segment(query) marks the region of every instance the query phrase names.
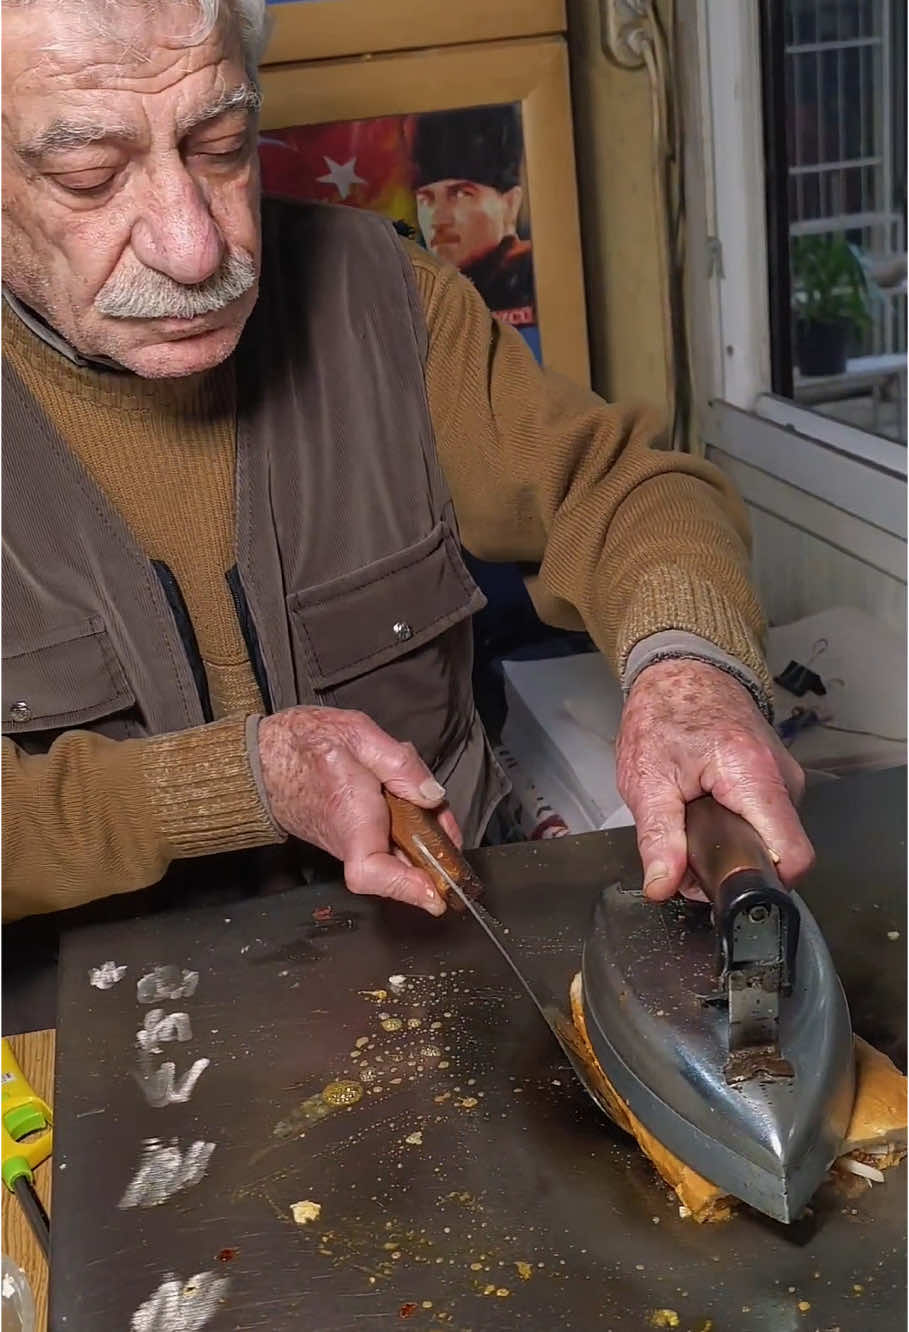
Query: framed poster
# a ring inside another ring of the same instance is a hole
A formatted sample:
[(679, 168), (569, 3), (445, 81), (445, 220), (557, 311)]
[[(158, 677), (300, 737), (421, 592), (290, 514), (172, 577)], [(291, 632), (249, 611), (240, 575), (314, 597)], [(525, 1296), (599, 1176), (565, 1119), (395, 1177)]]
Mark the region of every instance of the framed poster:
[(450, 4), (408, 0), (268, 0), (272, 26), (265, 64), (346, 56), (561, 33), (566, 30), (565, 0), (460, 0)]
[(473, 281), (494, 313), (516, 326), (545, 365), (585, 384), (590, 382), (566, 54), (562, 39), (551, 38), (402, 53), (373, 59), (263, 68), (260, 149), (265, 192), (378, 210), (431, 251), (460, 268)]

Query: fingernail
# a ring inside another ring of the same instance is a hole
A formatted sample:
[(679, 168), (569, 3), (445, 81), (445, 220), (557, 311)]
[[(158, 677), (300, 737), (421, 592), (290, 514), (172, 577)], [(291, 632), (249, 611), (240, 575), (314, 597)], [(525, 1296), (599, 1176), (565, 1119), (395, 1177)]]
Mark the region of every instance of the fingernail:
[(781, 856), (772, 848), (768, 847), (767, 849), (770, 857), (774, 864), (779, 864)]
[(644, 883), (644, 891), (652, 885), (667, 878), (669, 874), (669, 870), (665, 863), (657, 861), (651, 864), (647, 871)]
[(437, 803), (441, 802), (445, 796), (445, 788), (433, 779), (426, 779), (419, 788), (420, 794), (425, 800)]
[(432, 914), (436, 916), (442, 915), (445, 910), (445, 904), (439, 896), (434, 890), (430, 890), (425, 897), (426, 909)]

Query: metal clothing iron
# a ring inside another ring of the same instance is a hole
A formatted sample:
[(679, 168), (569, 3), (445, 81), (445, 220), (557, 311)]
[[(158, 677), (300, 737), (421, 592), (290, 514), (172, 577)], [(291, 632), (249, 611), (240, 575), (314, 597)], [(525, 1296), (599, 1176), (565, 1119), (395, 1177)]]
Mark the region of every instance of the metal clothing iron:
[(631, 1111), (669, 1150), (715, 1185), (774, 1218), (788, 1223), (800, 1215), (838, 1153), (847, 1127), (854, 1097), (853, 1039), (847, 1003), (823, 936), (803, 901), (783, 888), (761, 839), (745, 822), (706, 797), (688, 806), (687, 823), (690, 861), (712, 909), (679, 898), (659, 906), (647, 901), (640, 890), (617, 884), (602, 892), (583, 954), (582, 973), (587, 1033), (602, 1069)]

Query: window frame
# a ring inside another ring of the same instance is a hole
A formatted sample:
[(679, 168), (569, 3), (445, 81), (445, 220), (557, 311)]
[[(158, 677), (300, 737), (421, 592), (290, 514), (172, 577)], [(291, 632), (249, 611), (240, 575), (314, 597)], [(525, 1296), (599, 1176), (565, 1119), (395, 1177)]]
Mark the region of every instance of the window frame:
[[(771, 255), (776, 263), (781, 238), (768, 236), (768, 208), (780, 187), (777, 166), (765, 157), (765, 136), (779, 131), (765, 111), (762, 54), (765, 42), (780, 38), (762, 18), (761, 0), (691, 0), (679, 29), (683, 103), (686, 125), (686, 195), (689, 237), (688, 297), (697, 420), (705, 443), (725, 453), (741, 438), (735, 457), (905, 540), (905, 488), (909, 448), (810, 410), (773, 393), (770, 315)], [(882, 483), (900, 483), (901, 514), (891, 502), (881, 509)]]

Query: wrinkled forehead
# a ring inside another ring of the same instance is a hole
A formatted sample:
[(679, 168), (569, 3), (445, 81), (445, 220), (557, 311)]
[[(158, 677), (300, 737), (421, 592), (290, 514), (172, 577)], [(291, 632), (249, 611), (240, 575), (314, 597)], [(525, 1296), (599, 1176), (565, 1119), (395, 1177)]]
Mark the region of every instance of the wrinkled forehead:
[(99, 111), (106, 101), (123, 106), (132, 95), (172, 94), (185, 82), (201, 88), (207, 70), (213, 83), (228, 76), (233, 66), (234, 82), (243, 82), (242, 42), (225, 4), (216, 25), (206, 35), (197, 0), (4, 0), (2, 43), (4, 127), (73, 105)]

